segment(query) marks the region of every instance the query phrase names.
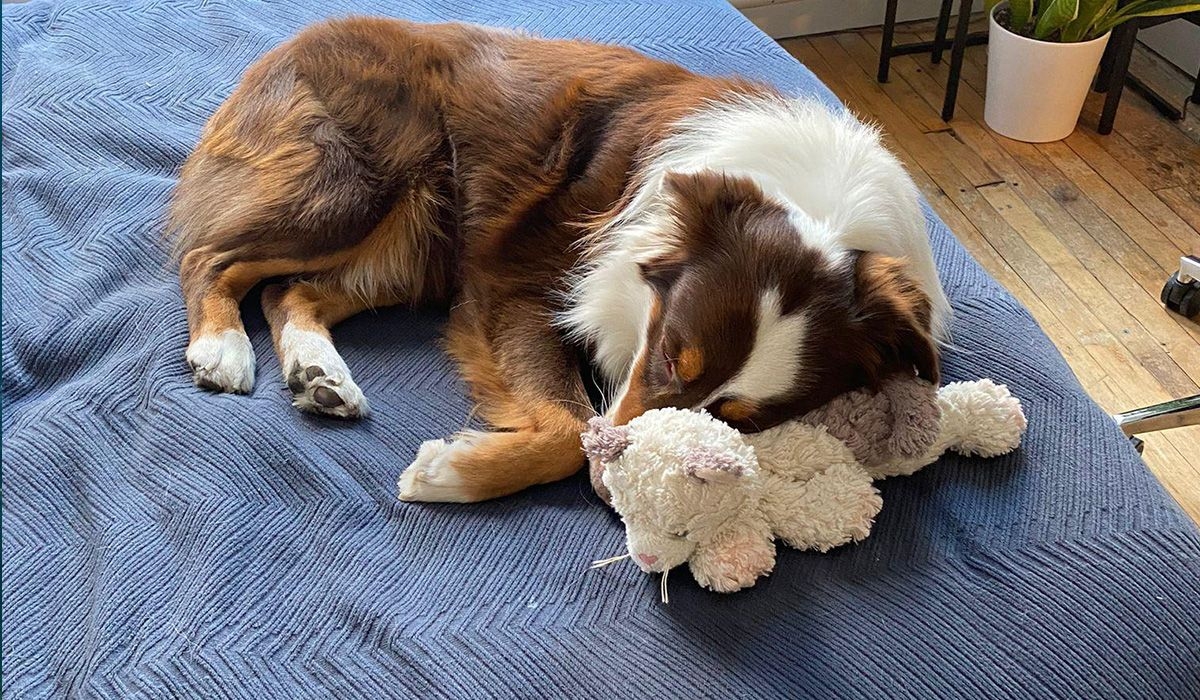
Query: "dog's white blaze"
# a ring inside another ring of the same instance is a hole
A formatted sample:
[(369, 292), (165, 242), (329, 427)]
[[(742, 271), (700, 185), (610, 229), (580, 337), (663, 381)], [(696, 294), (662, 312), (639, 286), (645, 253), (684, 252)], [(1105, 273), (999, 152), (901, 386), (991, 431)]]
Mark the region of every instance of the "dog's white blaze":
[(787, 394), (801, 379), (803, 367), (803, 343), (807, 333), (808, 318), (803, 312), (783, 316), (779, 289), (770, 289), (760, 297), (754, 344), (746, 361), (734, 377), (715, 391), (697, 408), (701, 408), (721, 398), (734, 398), (756, 403), (766, 403)]

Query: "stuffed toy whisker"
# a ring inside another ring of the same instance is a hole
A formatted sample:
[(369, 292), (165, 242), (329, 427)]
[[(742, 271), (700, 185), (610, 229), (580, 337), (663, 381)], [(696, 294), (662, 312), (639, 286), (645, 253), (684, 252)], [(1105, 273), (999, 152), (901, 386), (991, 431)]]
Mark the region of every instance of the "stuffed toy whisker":
[(630, 558), (629, 552), (624, 554), (618, 555), (602, 559), (595, 560), (589, 565), (588, 569), (597, 569), (605, 567), (617, 562)]

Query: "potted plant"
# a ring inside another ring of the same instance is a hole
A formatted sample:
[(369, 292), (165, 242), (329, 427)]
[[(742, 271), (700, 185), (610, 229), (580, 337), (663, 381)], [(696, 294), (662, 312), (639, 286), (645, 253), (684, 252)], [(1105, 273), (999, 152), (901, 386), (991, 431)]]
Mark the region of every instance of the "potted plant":
[(1174, 0), (1009, 0), (985, 0), (989, 17), (989, 38), (985, 117), (988, 126), (1004, 136), (1027, 142), (1043, 142), (1059, 140), (1069, 135), (1073, 130), (1112, 29), (1123, 22), (1140, 17), (1179, 14), (1200, 10), (1200, 2)]

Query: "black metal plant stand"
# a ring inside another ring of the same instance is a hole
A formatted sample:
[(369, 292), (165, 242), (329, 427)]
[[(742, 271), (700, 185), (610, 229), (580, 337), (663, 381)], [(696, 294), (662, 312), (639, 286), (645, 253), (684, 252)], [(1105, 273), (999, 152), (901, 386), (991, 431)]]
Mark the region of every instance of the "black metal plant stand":
[[(1107, 93), (1097, 128), (1099, 134), (1108, 134), (1112, 131), (1123, 88), (1127, 84), (1151, 103), (1158, 111), (1169, 119), (1177, 121), (1183, 118), (1183, 111), (1156, 92), (1145, 83), (1128, 72), (1129, 64), (1139, 30), (1174, 20), (1184, 20), (1200, 26), (1200, 12), (1193, 12), (1181, 16), (1147, 17), (1131, 20), (1114, 28), (1100, 66), (1094, 86), (1097, 91)], [(1200, 105), (1200, 75), (1197, 74), (1189, 101)]]
[[(891, 58), (895, 56), (929, 52), (933, 63), (940, 63), (946, 44), (951, 11), (954, 0), (942, 0), (933, 42), (915, 42), (897, 45), (893, 44), (898, 4), (899, 0), (887, 0), (877, 79), (880, 83), (888, 82)], [(951, 47), (950, 67), (941, 117), (945, 122), (953, 119), (964, 53), (967, 46), (983, 44), (987, 41), (987, 32), (969, 33), (972, 0), (960, 0), (954, 38)]]

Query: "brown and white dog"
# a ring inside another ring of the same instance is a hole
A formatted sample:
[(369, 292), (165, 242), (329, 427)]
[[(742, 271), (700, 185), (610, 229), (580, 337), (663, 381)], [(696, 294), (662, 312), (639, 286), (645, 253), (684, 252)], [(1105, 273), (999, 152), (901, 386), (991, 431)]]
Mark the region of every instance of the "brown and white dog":
[(408, 500), (477, 501), (563, 478), (583, 466), (579, 435), (592, 411), (581, 373), (589, 359), (612, 392), (608, 412), (619, 424), (653, 407), (705, 407), (742, 430), (764, 429), (895, 371), (915, 372), (937, 381), (939, 340), (948, 318), (948, 303), (939, 285), (914, 185), (874, 131), (846, 114), (743, 80), (701, 76), (623, 48), (576, 41), (545, 40), (481, 27), (356, 18), (314, 25), (258, 61), (205, 127), (200, 143), (185, 164), (170, 212), (191, 332), (187, 356), (197, 385), (219, 391), (247, 393), (255, 380), (254, 356), (239, 314), (239, 300), (262, 279), (275, 278), (262, 300), (286, 382), (302, 410), (347, 418), (365, 415), (368, 403), (330, 340), (329, 327), (364, 309), (402, 303), (453, 302), (447, 343), (493, 431), (426, 442), (400, 482), (400, 497)]

